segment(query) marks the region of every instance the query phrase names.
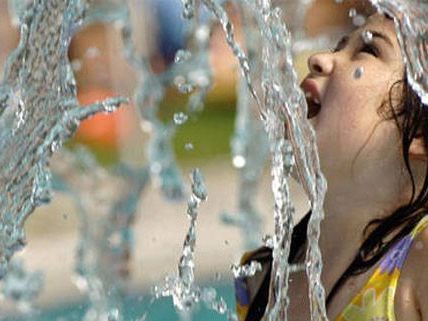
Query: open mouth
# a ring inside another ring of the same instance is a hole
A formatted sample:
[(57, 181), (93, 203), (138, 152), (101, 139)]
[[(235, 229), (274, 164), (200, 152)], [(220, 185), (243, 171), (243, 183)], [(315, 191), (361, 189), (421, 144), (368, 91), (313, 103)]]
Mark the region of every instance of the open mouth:
[(310, 119), (314, 117), (320, 112), (321, 108), (321, 103), (317, 100), (319, 99), (314, 98), (310, 92), (306, 92), (305, 94), (308, 108), (307, 118)]

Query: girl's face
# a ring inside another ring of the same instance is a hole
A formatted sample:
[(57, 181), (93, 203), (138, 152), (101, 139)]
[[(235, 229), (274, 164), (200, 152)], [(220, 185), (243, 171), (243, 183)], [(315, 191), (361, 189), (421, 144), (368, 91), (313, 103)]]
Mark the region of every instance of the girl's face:
[[(394, 121), (385, 121), (383, 116), (379, 113), (379, 107), (387, 100), (390, 88), (397, 81), (403, 78), (404, 67), (394, 27), (393, 21), (380, 14), (376, 14), (369, 17), (366, 24), (341, 40), (333, 52), (318, 53), (310, 57), (308, 61), (310, 72), (301, 85), (306, 94), (313, 98), (308, 98), (309, 114), (317, 135), (317, 141), (322, 169), (330, 183), (330, 177), (351, 178), (365, 184), (371, 179), (381, 179), (392, 169), (396, 169), (401, 164), (399, 132)], [(319, 102), (320, 108), (314, 101)]]

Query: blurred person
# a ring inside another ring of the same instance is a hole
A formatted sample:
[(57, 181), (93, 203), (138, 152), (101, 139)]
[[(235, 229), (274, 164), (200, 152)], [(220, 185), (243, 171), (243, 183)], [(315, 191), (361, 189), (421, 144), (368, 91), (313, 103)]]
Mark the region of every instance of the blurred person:
[[(314, 54), (308, 59), (309, 73), (300, 85), (307, 97), (309, 118), (316, 132), (321, 168), (328, 182), (328, 188), (324, 202), (325, 218), (321, 224), (321, 235), (319, 243), (323, 257), (322, 281), (326, 291), (327, 314), (330, 320), (343, 321), (423, 321), (428, 319), (428, 169), (427, 147), (428, 143), (428, 106), (424, 106), (409, 84), (392, 18), (375, 12), (367, 20), (366, 24), (342, 38), (334, 50)], [(240, 320), (255, 321), (262, 320), (268, 300), (272, 255), (271, 248), (264, 247), (244, 255), (241, 264), (257, 261), (262, 263), (263, 270), (250, 277), (236, 279), (237, 310)], [(293, 321), (310, 320), (307, 277), (303, 270), (290, 275), (289, 292), (290, 302), (288, 314)], [(306, 235), (310, 212), (295, 226), (288, 263), (304, 264), (307, 245)], [(372, 33), (373, 41), (365, 41), (362, 35), (363, 31)], [(355, 73), (360, 67), (359, 76)]]
[(182, 16), (182, 3), (178, 0), (150, 0), (150, 5), (153, 9), (154, 14), (156, 18), (154, 20), (158, 23), (157, 27), (158, 41), (157, 45), (159, 53), (165, 65), (168, 65), (174, 61), (174, 58), (177, 51), (185, 47), (185, 35), (186, 37), (185, 26), (186, 22)]

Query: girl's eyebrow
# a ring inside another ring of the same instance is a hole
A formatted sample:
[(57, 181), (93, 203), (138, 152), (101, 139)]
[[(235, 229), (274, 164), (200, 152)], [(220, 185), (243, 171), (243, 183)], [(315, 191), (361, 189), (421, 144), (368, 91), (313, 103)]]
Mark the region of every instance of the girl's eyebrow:
[(375, 37), (379, 38), (383, 40), (392, 47), (394, 47), (394, 46), (391, 41), (389, 37), (382, 33), (377, 31), (371, 30), (366, 30), (371, 33), (373, 37)]

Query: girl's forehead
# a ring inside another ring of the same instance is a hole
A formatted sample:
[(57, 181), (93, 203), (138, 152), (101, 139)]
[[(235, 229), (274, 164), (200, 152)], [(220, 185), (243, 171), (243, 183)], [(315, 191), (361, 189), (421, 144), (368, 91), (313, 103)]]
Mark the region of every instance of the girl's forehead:
[(382, 14), (377, 13), (368, 17), (365, 26), (362, 28), (366, 29), (369, 27), (374, 27), (379, 30), (383, 30), (384, 32), (388, 32), (388, 34), (391, 38), (393, 35), (395, 39), (396, 37), (395, 28), (393, 19), (388, 18)]
[(385, 15), (376, 13), (368, 17), (365, 25), (353, 31), (352, 33), (355, 37), (365, 30), (373, 31), (383, 35), (386, 39), (387, 37), (389, 41), (393, 45), (394, 49), (399, 49), (399, 46), (395, 28), (394, 21), (391, 19), (386, 17)]

